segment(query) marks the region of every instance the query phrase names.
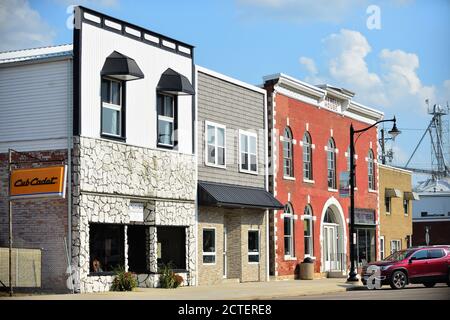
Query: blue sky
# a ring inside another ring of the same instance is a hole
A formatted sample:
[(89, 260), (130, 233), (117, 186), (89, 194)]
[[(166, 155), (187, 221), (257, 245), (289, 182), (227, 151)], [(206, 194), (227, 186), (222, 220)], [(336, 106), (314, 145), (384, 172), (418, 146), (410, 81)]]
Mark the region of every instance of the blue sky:
[[(53, 44), (71, 43), (71, 31), (66, 26), (67, 6), (78, 3), (186, 42), (196, 46), (196, 63), (247, 82), (260, 84), (264, 75), (281, 72), (315, 84), (326, 82), (338, 86), (344, 87), (356, 93), (355, 100), (385, 112), (386, 117), (397, 116), (399, 127), (404, 129), (393, 146), (396, 164), (404, 164), (424, 131), (406, 129), (425, 129), (431, 117), (426, 113), (425, 98), (430, 99), (430, 104), (439, 103), (445, 105), (450, 98), (450, 0), (395, 0), (389, 1), (341, 0), (332, 1), (318, 0), (250, 0), (194, 1), (84, 0), (80, 1), (60, 0), (2, 0), (0, 7), (0, 50), (4, 50)], [(428, 167), (430, 162), (430, 144), (425, 142), (411, 164), (418, 167)], [(370, 15), (366, 11), (371, 4), (379, 7), (381, 29), (368, 29), (366, 22)]]

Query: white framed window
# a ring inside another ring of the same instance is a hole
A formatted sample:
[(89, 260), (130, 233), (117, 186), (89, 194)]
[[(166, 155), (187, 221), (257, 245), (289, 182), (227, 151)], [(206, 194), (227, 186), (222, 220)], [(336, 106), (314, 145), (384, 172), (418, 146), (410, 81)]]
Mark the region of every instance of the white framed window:
[(375, 167), (374, 154), (372, 150), (370, 148), (368, 155), (368, 186), (369, 190), (375, 190)]
[(205, 164), (209, 166), (213, 166), (222, 168), (226, 168), (226, 126), (211, 122), (205, 120)]
[(385, 238), (384, 236), (380, 236), (380, 250), (379, 248), (380, 254), (380, 258), (382, 261), (385, 257)]
[(244, 131), (239, 130), (239, 171), (242, 172), (256, 174), (258, 173), (257, 158), (257, 137), (256, 133)]
[(285, 206), (283, 218), (284, 224), (284, 256), (290, 258), (295, 256), (294, 251), (294, 215), (292, 207), (293, 206), (289, 203), (285, 205)]
[(401, 250), (401, 240), (391, 240), (391, 254), (392, 254), (400, 250)]
[(335, 142), (333, 138), (330, 138), (327, 145), (327, 172), (328, 188), (332, 189), (336, 189), (337, 188), (336, 181), (336, 146)]
[(260, 242), (259, 244), (260, 239), (260, 235), (259, 230), (249, 230), (248, 233), (248, 262), (251, 263), (259, 263), (260, 259)]
[(216, 230), (213, 228), (204, 228), (203, 231), (203, 264), (215, 264), (216, 262)]
[(311, 136), (309, 132), (305, 132), (303, 139), (303, 178), (306, 180), (312, 181), (313, 180), (312, 151), (312, 141)]
[(122, 121), (123, 117), (123, 113), (122, 88), (122, 81), (113, 80), (108, 78), (102, 78), (101, 85), (101, 98), (102, 102), (101, 123), (101, 131), (102, 135), (112, 136), (117, 137), (123, 137), (123, 126)]
[(171, 148), (174, 147), (174, 143), (175, 119), (175, 97), (170, 95), (162, 94), (158, 93), (157, 96), (157, 145), (163, 147), (167, 147)]
[(303, 219), (304, 225), (304, 253), (305, 257), (309, 256), (309, 257), (313, 256), (313, 214), (312, 209), (310, 205), (308, 205), (305, 207)]
[(287, 126), (285, 129), (283, 140), (283, 169), (284, 177), (292, 178), (294, 177), (293, 166), (293, 137), (291, 129)]

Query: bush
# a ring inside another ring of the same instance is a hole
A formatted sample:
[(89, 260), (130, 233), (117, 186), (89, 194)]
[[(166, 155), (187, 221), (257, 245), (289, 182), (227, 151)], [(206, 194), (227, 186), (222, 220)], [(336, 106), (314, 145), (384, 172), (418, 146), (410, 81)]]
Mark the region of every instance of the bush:
[(115, 271), (116, 274), (111, 287), (111, 291), (131, 291), (135, 288), (136, 288), (138, 284), (134, 273), (128, 272), (125, 271), (124, 268), (120, 268)]
[(170, 264), (167, 264), (162, 267), (160, 271), (161, 274), (159, 279), (161, 288), (176, 288), (180, 286), (183, 282), (183, 277), (179, 275), (174, 273), (172, 269)]

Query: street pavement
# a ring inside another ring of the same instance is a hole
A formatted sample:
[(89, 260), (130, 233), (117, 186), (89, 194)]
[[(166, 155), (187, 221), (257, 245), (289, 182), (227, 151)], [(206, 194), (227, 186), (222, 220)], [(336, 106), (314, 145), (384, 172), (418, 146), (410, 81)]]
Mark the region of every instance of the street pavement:
[(279, 298), (285, 300), (450, 300), (450, 287), (444, 284), (440, 285), (439, 284), (432, 288), (426, 288), (422, 285), (411, 285), (402, 290), (394, 290), (387, 286), (382, 287), (382, 289), (378, 290), (358, 289), (360, 290), (350, 290), (345, 292), (333, 293), (329, 293), (317, 295), (285, 297)]
[(29, 295), (19, 294), (12, 298), (2, 295), (0, 299), (41, 300), (257, 300), (267, 300), (271, 299), (294, 300), (312, 299), (316, 300), (357, 299), (373, 300), (386, 299), (391, 300), (404, 299), (408, 300), (443, 299), (450, 300), (450, 288), (446, 285), (438, 285), (434, 288), (426, 288), (421, 285), (412, 285), (402, 290), (392, 290), (388, 285), (379, 290), (369, 290), (360, 284), (348, 284), (345, 279), (317, 279), (315, 280), (290, 280), (263, 282), (229, 283), (210, 286), (184, 287), (173, 289), (149, 288), (138, 288), (132, 292), (104, 292), (100, 293), (45, 295), (41, 294)]

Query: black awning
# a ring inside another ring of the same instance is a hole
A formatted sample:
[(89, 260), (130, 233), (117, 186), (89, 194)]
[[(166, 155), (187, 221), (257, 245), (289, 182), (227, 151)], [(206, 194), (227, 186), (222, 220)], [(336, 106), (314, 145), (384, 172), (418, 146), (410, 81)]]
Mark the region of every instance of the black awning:
[(198, 189), (198, 199), (200, 205), (210, 205), (222, 207), (239, 208), (249, 208), (272, 209), (283, 209), (284, 207), (272, 194), (261, 188), (255, 188), (218, 183), (208, 182), (199, 182)]
[(132, 80), (140, 79), (144, 78), (144, 74), (138, 66), (135, 60), (120, 53), (115, 51), (108, 56), (105, 62), (101, 71), (101, 76), (107, 76), (127, 81)]
[(191, 95), (195, 94), (195, 90), (190, 82), (186, 77), (172, 69), (168, 68), (162, 75), (157, 86), (157, 90), (163, 92), (180, 95), (180, 94), (184, 94)]

